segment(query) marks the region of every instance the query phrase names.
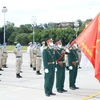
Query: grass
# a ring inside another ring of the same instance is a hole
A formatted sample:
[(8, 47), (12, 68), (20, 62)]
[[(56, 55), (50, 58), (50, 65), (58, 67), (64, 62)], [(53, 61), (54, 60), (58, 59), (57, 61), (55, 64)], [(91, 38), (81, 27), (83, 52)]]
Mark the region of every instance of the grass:
[[(7, 47), (8, 51), (13, 51), (15, 48), (15, 46), (13, 45), (8, 45)], [(27, 50), (27, 46), (21, 46), (22, 51), (23, 50)]]

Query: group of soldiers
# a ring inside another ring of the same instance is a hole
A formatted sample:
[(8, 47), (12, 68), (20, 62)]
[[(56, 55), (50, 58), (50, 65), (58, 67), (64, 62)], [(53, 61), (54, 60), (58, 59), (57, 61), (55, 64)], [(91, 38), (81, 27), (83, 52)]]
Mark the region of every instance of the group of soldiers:
[[(58, 39), (55, 43), (56, 44), (52, 44), (55, 42), (53, 42), (52, 38), (50, 38), (46, 40), (47, 46), (48, 47), (43, 50), (43, 56), (44, 70), (45, 74), (44, 75), (44, 85), (45, 95), (49, 97), (51, 96), (49, 95), (56, 95), (56, 94), (52, 92), (54, 82), (55, 74), (56, 71), (56, 86), (57, 92), (61, 93), (66, 92), (68, 91), (64, 89), (65, 75), (66, 64), (65, 55), (67, 55), (67, 60), (69, 68), (69, 86), (71, 90), (79, 89), (80, 88), (75, 85), (77, 76), (78, 68), (80, 62), (79, 58), (80, 59), (78, 54), (79, 50), (76, 46), (76, 44), (72, 44), (74, 45), (68, 47), (64, 49), (63, 47), (62, 49), (62, 43), (60, 39)], [(71, 41), (69, 44), (70, 46)]]
[[(50, 95), (57, 95), (52, 91), (55, 78), (55, 72), (56, 74), (56, 86), (57, 92), (61, 93), (66, 92), (68, 91), (64, 89), (65, 75), (66, 66), (68, 66), (69, 72), (69, 86), (71, 90), (75, 90), (80, 88), (75, 85), (76, 81), (78, 69), (80, 63), (81, 55), (80, 57), (81, 52), (77, 45), (75, 44), (74, 43), (71, 47), (69, 42), (69, 46), (68, 46), (64, 48), (62, 47), (62, 43), (61, 39), (56, 40), (54, 44), (54, 42), (52, 38), (48, 38), (45, 42), (43, 40), (42, 45), (42, 47), (40, 43), (33, 42), (35, 43), (30, 42), (28, 47), (27, 50), (28, 53), (30, 57), (30, 67), (33, 68), (33, 71), (36, 71), (36, 75), (41, 75), (41, 66), (44, 67), (44, 87), (45, 95), (48, 97), (50, 97)], [(13, 51), (16, 57), (16, 78), (21, 78), (23, 77), (19, 74), (22, 73), (21, 68), (23, 62), (22, 55), (21, 45), (19, 42), (17, 45), (16, 43), (15, 49)], [(7, 68), (6, 64), (7, 60), (8, 54), (6, 46), (6, 42), (5, 44), (4, 42), (3, 47), (0, 43), (0, 71), (3, 71), (2, 67)], [(45, 44), (47, 44), (47, 47), (45, 47)], [(65, 60), (65, 57), (67, 57), (67, 60)], [(66, 55), (68, 56), (65, 56)]]
[(37, 75), (41, 75), (40, 69), (41, 71), (41, 66), (43, 66), (43, 59), (42, 61), (43, 55), (42, 54), (44, 53), (42, 53), (45, 46), (45, 42), (43, 40), (42, 45), (42, 47), (40, 43), (36, 43), (35, 41), (32, 45), (32, 42), (30, 42), (28, 47), (27, 50), (28, 55), (29, 53), (30, 59), (30, 67), (33, 68), (34, 72), (35, 70)]
[[(0, 43), (0, 71), (4, 71), (3, 68), (7, 68), (7, 63), (6, 65), (7, 62), (8, 54), (6, 46), (6, 42), (5, 44), (4, 42), (3, 47)], [(1, 74), (0, 73), (0, 75), (1, 75)], [(1, 80), (0, 79), (0, 81), (1, 81)]]

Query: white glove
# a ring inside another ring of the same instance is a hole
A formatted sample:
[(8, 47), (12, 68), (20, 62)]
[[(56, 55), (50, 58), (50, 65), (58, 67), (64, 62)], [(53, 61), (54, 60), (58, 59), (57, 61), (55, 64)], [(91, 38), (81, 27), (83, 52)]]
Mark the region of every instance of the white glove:
[(45, 69), (45, 73), (49, 73), (49, 70), (47, 69)]
[(55, 68), (55, 72), (57, 72), (57, 68)]
[(66, 47), (66, 52), (69, 53), (70, 53), (69, 49), (67, 48)]
[(74, 68), (71, 66), (69, 66), (69, 70), (72, 70)]

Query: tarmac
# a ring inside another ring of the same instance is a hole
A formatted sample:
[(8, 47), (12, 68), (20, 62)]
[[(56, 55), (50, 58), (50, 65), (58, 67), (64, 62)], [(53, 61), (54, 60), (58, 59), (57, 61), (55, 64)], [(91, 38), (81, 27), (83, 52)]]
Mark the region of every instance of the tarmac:
[(14, 54), (10, 52), (9, 54), (8, 52), (8, 56), (7, 67), (9, 68), (4, 68), (4, 71), (0, 71), (0, 72), (2, 75), (0, 77), (0, 100), (100, 100), (100, 84), (98, 80), (94, 77), (95, 71), (94, 73), (94, 69), (89, 60), (85, 66), (84, 63), (84, 59), (82, 59), (82, 61), (81, 65), (84, 65), (82, 68), (78, 70), (78, 73), (76, 85), (80, 88), (76, 90), (70, 90), (69, 87), (69, 71), (66, 70), (65, 84), (64, 89), (66, 89), (69, 91), (64, 93), (59, 93), (56, 91), (56, 87), (55, 85), (56, 81), (56, 77), (55, 79), (53, 88), (53, 92), (57, 94), (54, 96), (46, 97), (44, 93), (44, 72), (42, 67), (41, 70), (42, 75), (36, 75), (36, 72), (31, 68), (30, 67), (29, 60), (29, 56), (28, 54), (24, 52), (23, 54), (23, 58), (22, 71), (24, 72), (20, 74), (24, 77), (22, 78), (16, 78), (15, 67), (15, 59), (16, 59)]

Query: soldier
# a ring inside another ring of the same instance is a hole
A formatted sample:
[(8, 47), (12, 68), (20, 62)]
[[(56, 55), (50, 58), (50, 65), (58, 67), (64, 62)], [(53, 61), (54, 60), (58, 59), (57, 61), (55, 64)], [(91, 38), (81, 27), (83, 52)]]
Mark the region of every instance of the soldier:
[(79, 89), (79, 87), (76, 87), (75, 83), (76, 83), (77, 74), (78, 70), (78, 63), (79, 65), (78, 58), (78, 54), (75, 46), (73, 44), (71, 48), (70, 46), (70, 54), (68, 55), (69, 69), (69, 86), (71, 90)]
[(40, 71), (41, 67), (41, 55), (40, 44), (38, 42), (36, 52), (36, 73), (37, 75), (41, 75)]
[(55, 42), (55, 43), (57, 47), (56, 52), (56, 64), (57, 68), (56, 77), (56, 86), (57, 92), (62, 93), (62, 92), (66, 92), (68, 91), (64, 89), (65, 73), (65, 70), (66, 66), (65, 61), (65, 57), (63, 56), (58, 62), (58, 60), (62, 55), (63, 54), (67, 52), (62, 48), (62, 43), (60, 39)]
[(22, 76), (20, 76), (21, 69), (22, 61), (22, 57), (21, 44), (19, 42), (16, 46), (16, 47), (13, 52), (15, 54), (16, 58), (16, 78), (22, 78)]
[(42, 58), (41, 65), (43, 69), (43, 51), (45, 47), (45, 41), (42, 42), (41, 51), (41, 60)]
[(2, 62), (3, 58), (3, 54), (2, 45), (0, 43), (0, 71), (4, 71), (2, 68), (2, 64), (3, 60)]
[(56, 95), (56, 94), (52, 92), (52, 90), (54, 82), (55, 70), (55, 50), (53, 48), (53, 42), (52, 38), (48, 38), (50, 39), (47, 39), (46, 44), (47, 42), (47, 47), (48, 48), (44, 49), (43, 54), (43, 61), (45, 74), (44, 77), (44, 83), (45, 95), (49, 97), (51, 95)]
[(77, 51), (78, 55), (79, 67), (77, 68), (82, 68), (80, 65), (81, 60), (82, 56), (81, 50), (78, 46), (77, 44)]
[(36, 69), (36, 52), (37, 46), (35, 41), (34, 44), (32, 45), (34, 45), (32, 49), (33, 59), (32, 65), (33, 67), (34, 72)]
[(3, 48), (3, 68), (8, 68), (6, 62), (7, 64), (8, 53), (7, 46), (6, 48), (6, 43), (4, 43), (3, 46), (2, 50)]
[(31, 51), (33, 46), (32, 42), (29, 42), (29, 45), (27, 49), (27, 53), (29, 54), (30, 58), (30, 67), (32, 68), (33, 67), (32, 64), (32, 52)]

